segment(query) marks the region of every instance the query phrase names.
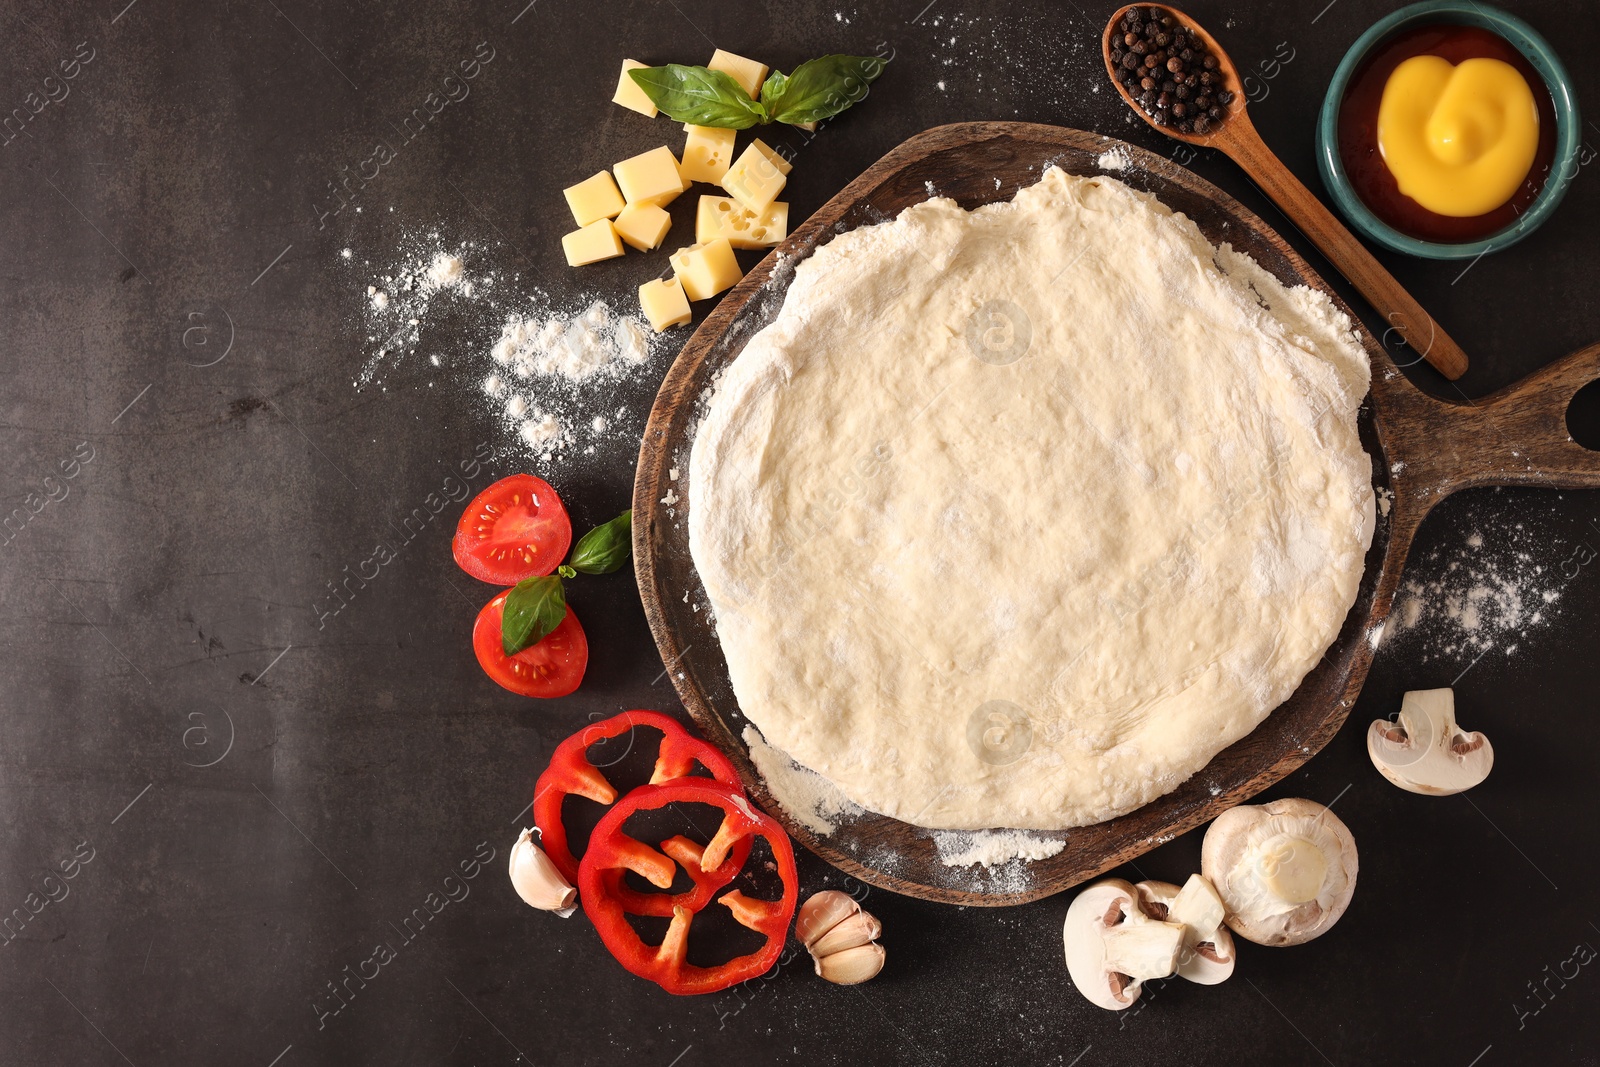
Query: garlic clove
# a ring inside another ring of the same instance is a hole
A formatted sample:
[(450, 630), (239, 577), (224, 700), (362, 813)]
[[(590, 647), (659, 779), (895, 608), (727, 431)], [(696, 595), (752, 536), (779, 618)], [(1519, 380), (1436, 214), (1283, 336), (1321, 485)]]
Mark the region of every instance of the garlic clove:
[(509, 869), (512, 883), (519, 896), (529, 905), (537, 909), (555, 912), (563, 917), (569, 917), (574, 911), (577, 892), (534, 841), (530, 829), (524, 828), (511, 851)]
[(815, 966), (816, 973), (825, 980), (835, 984), (848, 985), (860, 984), (876, 976), (882, 969), (886, 960), (886, 952), (881, 945), (873, 942), (817, 958)]
[(825, 890), (815, 894), (805, 901), (800, 909), (796, 926), (796, 934), (807, 948), (811, 949), (819, 939), (848, 917), (862, 912), (859, 904), (847, 894), (837, 890)]
[(866, 911), (858, 911), (837, 924), (812, 944), (809, 949), (815, 957), (821, 958), (875, 941), (882, 933), (882, 923)]
[(870, 912), (858, 912), (818, 938), (811, 947), (811, 954), (815, 957), (827, 957), (847, 949), (856, 949), (870, 941), (876, 941), (883, 932), (883, 924)]

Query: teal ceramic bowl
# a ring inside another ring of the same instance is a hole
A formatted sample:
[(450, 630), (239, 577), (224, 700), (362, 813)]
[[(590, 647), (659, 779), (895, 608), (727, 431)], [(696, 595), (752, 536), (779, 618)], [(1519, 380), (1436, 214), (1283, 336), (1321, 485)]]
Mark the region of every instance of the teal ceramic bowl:
[[(1334, 74), (1320, 112), (1317, 133), (1317, 160), (1323, 181), (1345, 218), (1369, 238), (1395, 251), (1432, 259), (1469, 259), (1516, 244), (1544, 223), (1560, 203), (1577, 171), (1581, 139), (1581, 120), (1573, 86), (1567, 71), (1548, 42), (1523, 20), (1484, 3), (1431, 0), (1401, 8), (1375, 23), (1349, 49)], [(1547, 181), (1527, 211), (1514, 223), (1481, 239), (1457, 243), (1432, 242), (1409, 236), (1384, 223), (1365, 205), (1349, 181), (1338, 151), (1337, 127), (1340, 108), (1351, 77), (1370, 53), (1398, 32), (1415, 27), (1442, 24), (1474, 26), (1495, 33), (1521, 52), (1540, 75), (1553, 101), (1556, 120), (1556, 147)]]

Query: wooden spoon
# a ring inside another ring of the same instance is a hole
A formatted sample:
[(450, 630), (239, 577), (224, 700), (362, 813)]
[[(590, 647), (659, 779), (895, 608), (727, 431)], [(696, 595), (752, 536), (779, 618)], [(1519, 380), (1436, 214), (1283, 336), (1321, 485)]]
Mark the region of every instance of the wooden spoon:
[(1209, 53), (1217, 58), (1222, 87), (1234, 93), (1226, 115), (1205, 134), (1186, 133), (1156, 123), (1119, 80), (1112, 58), (1113, 35), (1122, 32), (1121, 22), (1131, 6), (1149, 9), (1150, 4), (1119, 7), (1106, 26), (1102, 43), (1103, 59), (1115, 89), (1143, 120), (1165, 135), (1193, 145), (1218, 149), (1236, 162), (1414, 349), (1451, 381), (1467, 371), (1468, 359), (1463, 350), (1343, 225), (1275, 156), (1262, 140), (1248, 117), (1244, 87), (1235, 65), (1214, 38), (1193, 19), (1177, 8), (1156, 4), (1190, 35), (1204, 42)]

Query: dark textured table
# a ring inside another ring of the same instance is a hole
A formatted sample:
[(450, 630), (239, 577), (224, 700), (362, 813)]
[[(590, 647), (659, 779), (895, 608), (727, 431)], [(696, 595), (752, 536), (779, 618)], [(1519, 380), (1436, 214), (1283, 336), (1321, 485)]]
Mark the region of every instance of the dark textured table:
[[(871, 98), (806, 146), (787, 193), (798, 220), (908, 134), (956, 119), (1019, 119), (1097, 129), (1170, 153), (1104, 86), (1095, 41), (1108, 9), (1051, 4), (721, 5), (696, 0), (585, 6), (553, 0), (425, 4), (19, 0), (0, 11), (0, 88), (14, 117), (1, 144), (0, 486), (11, 518), (0, 551), (0, 914), (0, 1063), (118, 1064), (834, 1063), (879, 1064), (1600, 1063), (1593, 793), (1600, 502), (1592, 493), (1463, 493), (1428, 520), (1411, 567), (1418, 580), (1444, 580), (1467, 550), (1501, 570), (1543, 574), (1547, 617), (1485, 650), (1402, 634), (1385, 645), (1347, 727), (1327, 750), (1269, 794), (1333, 802), (1362, 847), (1355, 904), (1328, 937), (1291, 951), (1242, 945), (1236, 977), (1217, 989), (1153, 983), (1137, 1013), (1093, 1009), (1069, 986), (1059, 949), (1064, 897), (1006, 911), (949, 908), (873, 892), (891, 962), (870, 986), (834, 989), (795, 964), (741, 992), (680, 1001), (620, 971), (581, 916), (562, 923), (520, 905), (503, 871), (534, 778), (556, 741), (587, 720), (627, 706), (675, 707), (627, 572), (589, 582), (581, 595), (594, 657), (579, 694), (537, 707), (486, 682), (466, 638), (485, 589), (454, 569), (447, 544), (457, 505), (401, 541), (393, 532), (482, 441), (497, 448), (496, 474), (518, 467), (475, 385), (501, 313), (459, 311), (423, 321), (413, 357), (364, 390), (351, 384), (370, 357), (363, 267), (393, 264), (408, 233), (475, 243), (516, 292), (598, 290), (625, 307), (642, 271), (637, 257), (569, 273), (557, 241), (570, 226), (560, 187), (675, 135), (608, 104), (620, 59), (705, 61), (713, 42), (785, 67), (825, 51), (894, 53)], [(1460, 390), (1477, 397), (1600, 337), (1595, 300), (1600, 169), (1584, 166), (1554, 221), (1522, 245), (1471, 264), (1383, 259), (1474, 357)], [(1194, 6), (1259, 86), (1251, 111), (1266, 140), (1315, 189), (1311, 121), (1333, 67), (1354, 37), (1389, 6), (1370, 0)], [(1404, 691), (1455, 684), (1462, 723), (1490, 733), (1500, 762), (1471, 795), (1433, 800), (1395, 790), (1368, 765), (1362, 734)], [(627, 506), (633, 458), (627, 440), (551, 473), (582, 527)], [(1564, 53), (1590, 113), (1600, 114), (1592, 7), (1575, 0), (1515, 4)], [(408, 138), (395, 131), (466, 60), (490, 54), (465, 95)], [(1228, 161), (1201, 153), (1190, 165), (1276, 225), (1284, 221)], [(1198, 864), (1198, 833), (1141, 858), (1139, 872), (1179, 881)], [(329, 589), (387, 538), (399, 550), (331, 617)], [(616, 400), (636, 433), (670, 353), (620, 386)], [(342, 211), (333, 189), (383, 137), (401, 145)], [(844, 879), (802, 856), (807, 890)], [(1425, 389), (1456, 395), (1426, 367), (1409, 371)], [(374, 978), (367, 962), (380, 942), (392, 950)]]

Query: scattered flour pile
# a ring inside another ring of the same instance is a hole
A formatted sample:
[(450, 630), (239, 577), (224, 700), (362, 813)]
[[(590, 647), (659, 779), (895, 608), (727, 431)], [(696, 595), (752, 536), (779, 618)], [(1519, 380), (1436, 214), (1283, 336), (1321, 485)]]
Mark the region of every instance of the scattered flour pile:
[(483, 393), (498, 405), (503, 421), (517, 431), (523, 442), (547, 463), (573, 444), (579, 434), (604, 434), (612, 420), (580, 395), (579, 385), (595, 378), (616, 380), (650, 360), (652, 331), (637, 317), (617, 315), (604, 301), (598, 299), (576, 315), (547, 310), (509, 317), (489, 353), (495, 368), (482, 382)]
[(1476, 656), (1498, 648), (1505, 656), (1513, 655), (1528, 636), (1558, 616), (1566, 583), (1579, 575), (1584, 554), (1569, 555), (1570, 546), (1546, 545), (1525, 522), (1482, 522), (1454, 544), (1410, 561), (1387, 628), (1391, 639), (1415, 649), (1421, 662)]
[(660, 353), (682, 341), (680, 334), (655, 335), (642, 318), (618, 313), (596, 294), (559, 304), (540, 290), (524, 296), (517, 275), (497, 265), (502, 258), (496, 248), (470, 242), (451, 246), (433, 231), (403, 239), (396, 266), (378, 270), (346, 248), (339, 255), (362, 271), (369, 352), (354, 385), (387, 388), (386, 379), (425, 356), (428, 367), (469, 386), (503, 429), (505, 450), (549, 465), (578, 454), (592, 454), (608, 440), (634, 446), (640, 414), (619, 401), (618, 388)]
[[(465, 257), (475, 250), (469, 245), (446, 249), (435, 234), (409, 239), (402, 250), (400, 263), (369, 281), (366, 286), (368, 343), (373, 346), (355, 384), (360, 387), (375, 383), (383, 369), (396, 366), (415, 350), (421, 339), (421, 329), (441, 297), (452, 297), (459, 301), (473, 301), (488, 293), (498, 279), (490, 273), (474, 280), (466, 272)], [(340, 252), (344, 260), (354, 259), (351, 248)], [(438, 355), (429, 360), (433, 366), (442, 366)]]
[(1030, 832), (1010, 830), (984, 831), (936, 831), (933, 836), (942, 864), (952, 867), (981, 866), (991, 868), (1017, 860), (1034, 861), (1052, 857), (1064, 850), (1065, 838), (1053, 838)]

